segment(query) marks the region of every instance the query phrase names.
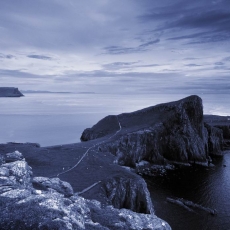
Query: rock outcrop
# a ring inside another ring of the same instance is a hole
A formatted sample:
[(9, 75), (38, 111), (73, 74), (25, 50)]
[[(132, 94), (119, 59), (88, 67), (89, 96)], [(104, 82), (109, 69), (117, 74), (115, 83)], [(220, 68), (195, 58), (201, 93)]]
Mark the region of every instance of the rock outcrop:
[(103, 182), (103, 186), (106, 196), (108, 200), (108, 204), (110, 204), (114, 207), (119, 209), (123, 208), (131, 210), (135, 212), (142, 213), (153, 214), (154, 212), (152, 203), (149, 192), (147, 188), (147, 186), (145, 182), (141, 177), (139, 181), (129, 178), (127, 178), (119, 176), (120, 177), (111, 178)]
[(208, 133), (208, 146), (209, 154), (212, 155), (222, 155), (223, 145), (223, 131), (220, 129), (209, 125), (205, 123), (205, 128), (207, 129)]
[(48, 189), (52, 189), (60, 193), (66, 195), (64, 196), (69, 197), (73, 195), (73, 190), (71, 186), (68, 182), (61, 181), (59, 178), (55, 178), (39, 177), (34, 177), (32, 181), (34, 189), (35, 188), (41, 190), (47, 191)]
[[(119, 130), (119, 123), (121, 128), (119, 133), (99, 147), (103, 151), (108, 151), (114, 154), (117, 158), (117, 164), (135, 167), (136, 163), (144, 160), (154, 164), (164, 164), (168, 162), (196, 163), (207, 163), (210, 149), (213, 154), (218, 154), (221, 150), (221, 144), (222, 138), (221, 133), (213, 130), (208, 131), (203, 122), (203, 111), (202, 100), (197, 96), (191, 96), (175, 102), (157, 105), (131, 113), (121, 114), (115, 117), (107, 117), (103, 119), (90, 129), (87, 129), (83, 132), (81, 140), (87, 141), (109, 135)], [(108, 126), (113, 128), (104, 130)]]
[[(56, 229), (65, 230), (76, 229), (103, 230), (116, 229), (120, 230), (127, 229), (144, 229), (171, 230), (170, 226), (164, 221), (152, 214), (144, 214), (136, 213), (130, 210), (124, 209), (117, 209), (112, 206), (103, 206), (99, 201), (93, 200), (88, 200), (76, 194), (72, 194), (72, 189), (69, 184), (56, 178), (51, 179), (43, 177), (32, 178), (32, 172), (31, 168), (20, 153), (18, 151), (6, 155), (14, 156), (15, 160), (5, 164), (4, 155), (0, 169), (0, 229), (6, 230), (11, 229), (21, 229), (25, 230), (36, 229)], [(66, 198), (66, 191), (63, 187), (70, 191), (71, 195)], [(17, 159), (19, 155), (23, 159)]]
[[(204, 115), (204, 119), (205, 123), (206, 123), (210, 126), (220, 130), (220, 133), (222, 130), (223, 136), (223, 144), (222, 142), (223, 149), (230, 149), (230, 117), (226, 116), (208, 115)], [(221, 155), (220, 152), (219, 154), (215, 154), (217, 155)]]
[(9, 87), (0, 87), (0, 97), (18, 97), (25, 96), (17, 89), (19, 88)]

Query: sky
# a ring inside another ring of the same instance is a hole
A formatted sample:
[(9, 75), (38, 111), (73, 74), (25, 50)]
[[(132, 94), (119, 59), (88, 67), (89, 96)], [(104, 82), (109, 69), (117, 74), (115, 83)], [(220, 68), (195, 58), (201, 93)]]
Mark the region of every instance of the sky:
[(42, 90), (80, 92), (139, 94), (148, 93), (173, 93), (188, 92), (188, 94), (207, 93), (229, 93), (230, 85), (230, 0), (224, 0), (173, 0), (48, 0), (19, 0), (0, 0), (0, 86), (13, 86), (23, 90)]

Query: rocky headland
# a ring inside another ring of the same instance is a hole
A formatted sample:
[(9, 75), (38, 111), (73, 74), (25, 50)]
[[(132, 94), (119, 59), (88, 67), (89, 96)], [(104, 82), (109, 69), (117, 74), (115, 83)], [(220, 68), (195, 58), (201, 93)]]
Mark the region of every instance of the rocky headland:
[(0, 97), (18, 97), (25, 96), (17, 89), (19, 88), (9, 87), (0, 87)]
[(91, 128), (85, 129), (81, 137), (81, 141), (86, 141), (98, 139), (102, 137), (112, 135), (115, 131), (120, 129), (119, 133), (100, 145), (100, 151), (112, 153), (116, 158), (116, 162), (121, 165), (135, 168), (140, 165), (169, 165), (182, 164), (186, 165), (199, 164), (208, 166), (211, 161), (211, 157), (222, 155), (223, 147), (227, 145), (229, 138), (229, 127), (230, 121), (226, 120), (224, 124), (217, 124), (212, 122), (207, 115), (204, 120), (203, 111), (203, 107), (201, 98), (197, 96), (190, 96), (181, 100), (169, 103), (161, 104), (130, 113), (125, 113), (115, 116), (107, 116)]
[(0, 229), (160, 229), (171, 229), (167, 223), (155, 216), (154, 209), (146, 183), (137, 173), (144, 172), (151, 174), (162, 173), (162, 168), (171, 170), (176, 165), (201, 165), (207, 167), (211, 165), (212, 158), (223, 154), (222, 150), (228, 147), (230, 118), (203, 116), (202, 100), (197, 96), (191, 96), (178, 101), (157, 105), (131, 113), (126, 113), (115, 116), (107, 116), (91, 128), (86, 129), (82, 135), (80, 143), (47, 147), (41, 147), (37, 144), (25, 143), (16, 143), (0, 144), (0, 207), (1, 211), (0, 222)]

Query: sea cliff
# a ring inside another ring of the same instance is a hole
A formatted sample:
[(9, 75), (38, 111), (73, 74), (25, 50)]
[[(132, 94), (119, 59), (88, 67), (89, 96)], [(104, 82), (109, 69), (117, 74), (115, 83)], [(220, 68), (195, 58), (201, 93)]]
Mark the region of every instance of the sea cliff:
[(82, 141), (94, 140), (106, 136), (112, 135), (115, 131), (120, 129), (119, 133), (100, 145), (100, 150), (104, 152), (109, 152), (116, 156), (116, 162), (121, 165), (129, 166), (135, 168), (136, 164), (145, 161), (154, 164), (164, 165), (168, 163), (172, 164), (177, 163), (188, 164), (192, 164), (196, 163), (200, 164), (209, 165), (211, 155), (221, 155), (223, 148), (223, 130), (219, 127), (208, 124), (204, 122), (202, 99), (194, 95), (177, 101), (154, 106), (131, 113), (126, 113), (115, 116), (109, 116), (104, 118), (91, 128), (86, 129), (81, 136)]

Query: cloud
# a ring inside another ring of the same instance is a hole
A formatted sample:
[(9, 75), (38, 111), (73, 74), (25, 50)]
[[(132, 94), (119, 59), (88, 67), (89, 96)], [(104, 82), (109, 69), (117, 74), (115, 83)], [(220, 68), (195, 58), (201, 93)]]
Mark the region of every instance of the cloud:
[(193, 64), (187, 64), (184, 66), (193, 67), (198, 67), (203, 65)]
[(136, 62), (118, 62), (103, 64), (102, 67), (104, 70), (129, 70), (129, 71), (133, 70), (137, 68), (144, 68), (157, 67), (161, 65), (157, 64), (139, 64), (142, 62), (138, 61)]
[(139, 46), (139, 48), (144, 48), (148, 47), (152, 45), (160, 42), (160, 39), (155, 39), (155, 40), (144, 43)]
[(0, 54), (0, 58), (3, 59), (11, 59), (16, 58), (12, 55), (10, 54), (4, 55), (6, 54)]
[(12, 70), (4, 69), (0, 69), (0, 75), (1, 77), (14, 78), (18, 79), (20, 82), (20, 79), (31, 79), (29, 80), (38, 79), (47, 79), (47, 77), (51, 78), (55, 76), (49, 75), (42, 75), (34, 74), (26, 72), (26, 70), (24, 69), (16, 69)]
[[(164, 6), (152, 8), (152, 12), (149, 12), (138, 17), (142, 23), (152, 23), (153, 27), (152, 32), (163, 31), (167, 31), (170, 37), (166, 40), (182, 40), (187, 39), (192, 40), (187, 44), (199, 44), (226, 41), (230, 41), (230, 1), (223, 1), (213, 2), (202, 0), (198, 2), (186, 1), (178, 1), (174, 4), (169, 4)], [(171, 36), (176, 34), (172, 31), (176, 29), (180, 33), (173, 37)]]
[(224, 65), (224, 63), (222, 62), (216, 62), (215, 65), (220, 66)]
[(230, 62), (230, 56), (223, 59), (224, 63), (226, 60), (226, 62)]
[(198, 58), (185, 58), (182, 60), (196, 60), (200, 58)]
[(36, 59), (47, 60), (51, 60), (52, 58), (47, 56), (41, 55), (28, 55), (27, 57)]
[(138, 45), (140, 46), (133, 47), (129, 47), (113, 46), (109, 46), (102, 49), (108, 54), (124, 54), (137, 53), (146, 51), (152, 48), (151, 47), (151, 46), (160, 42), (160, 39), (156, 39), (151, 41)]

